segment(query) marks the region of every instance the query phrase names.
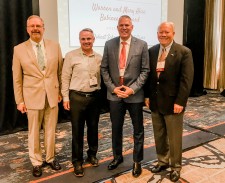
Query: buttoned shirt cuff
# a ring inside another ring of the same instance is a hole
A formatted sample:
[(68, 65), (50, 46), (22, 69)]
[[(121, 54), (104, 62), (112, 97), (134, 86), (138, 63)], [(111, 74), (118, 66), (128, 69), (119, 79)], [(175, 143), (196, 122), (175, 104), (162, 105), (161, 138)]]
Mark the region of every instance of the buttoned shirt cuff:
[(63, 97), (63, 100), (64, 102), (69, 101), (69, 97)]

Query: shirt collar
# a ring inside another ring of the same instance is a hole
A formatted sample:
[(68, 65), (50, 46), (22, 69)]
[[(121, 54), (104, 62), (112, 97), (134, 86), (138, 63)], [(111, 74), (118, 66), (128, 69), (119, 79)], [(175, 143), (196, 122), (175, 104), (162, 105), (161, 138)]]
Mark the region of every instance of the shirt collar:
[(165, 48), (167, 52), (169, 51), (173, 43), (173, 41), (166, 47), (163, 47), (160, 43), (160, 50), (163, 50), (161, 49)]
[[(131, 35), (125, 42), (129, 45), (130, 45), (131, 41)], [(123, 43), (124, 41), (120, 38), (120, 45), (122, 41)]]
[(79, 48), (81, 56), (82, 55), (84, 55), (90, 57), (95, 56), (95, 52), (93, 51), (91, 55), (89, 55), (89, 56), (85, 54), (81, 48)]
[(38, 43), (37, 43), (30, 39), (30, 41), (32, 45), (33, 46), (37, 46), (35, 45), (40, 44), (42, 46), (44, 43), (43, 39)]

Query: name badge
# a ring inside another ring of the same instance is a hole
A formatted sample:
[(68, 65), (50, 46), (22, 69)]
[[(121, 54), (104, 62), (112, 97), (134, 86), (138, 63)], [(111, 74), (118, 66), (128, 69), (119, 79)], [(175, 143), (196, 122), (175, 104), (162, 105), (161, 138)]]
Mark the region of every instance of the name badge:
[(157, 66), (156, 71), (159, 72), (164, 71), (165, 65), (165, 61), (159, 61), (158, 63), (157, 61)]
[(125, 69), (120, 69), (119, 72), (120, 76), (122, 76), (123, 78), (125, 71)]

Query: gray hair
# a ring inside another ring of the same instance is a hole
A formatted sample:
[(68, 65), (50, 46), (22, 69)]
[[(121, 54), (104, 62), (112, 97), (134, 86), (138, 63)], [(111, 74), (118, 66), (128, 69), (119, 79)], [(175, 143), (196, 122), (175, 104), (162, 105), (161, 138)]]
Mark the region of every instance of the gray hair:
[(131, 17), (127, 15), (124, 15), (120, 16), (119, 20), (122, 18), (127, 18), (131, 20), (133, 19), (129, 18)]
[(171, 27), (174, 33), (175, 31), (175, 26), (173, 22), (162, 22), (158, 27), (158, 31), (162, 25), (167, 25)]
[(40, 16), (36, 15), (32, 15), (30, 16), (29, 16), (27, 20), (27, 25), (29, 21), (29, 20), (33, 18), (37, 18), (40, 19), (43, 25), (44, 28), (44, 22), (42, 18)]
[(93, 30), (89, 28), (85, 28), (81, 30), (80, 33), (84, 31), (90, 32), (93, 33)]
[(121, 19), (125, 18), (130, 20), (130, 21), (132, 25), (132, 20), (130, 16), (126, 15), (123, 15), (119, 17), (118, 22), (118, 26), (119, 24), (121, 20)]

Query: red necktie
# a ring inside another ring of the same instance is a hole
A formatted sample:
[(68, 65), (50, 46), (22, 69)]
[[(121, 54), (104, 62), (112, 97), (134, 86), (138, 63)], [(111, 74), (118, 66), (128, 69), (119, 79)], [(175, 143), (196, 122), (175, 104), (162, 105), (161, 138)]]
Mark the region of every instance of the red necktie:
[(128, 43), (124, 42), (121, 42), (122, 46), (120, 57), (119, 61), (120, 59), (119, 67), (120, 69), (124, 69), (125, 68), (126, 58), (126, 44)]

